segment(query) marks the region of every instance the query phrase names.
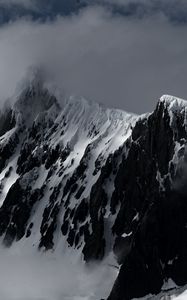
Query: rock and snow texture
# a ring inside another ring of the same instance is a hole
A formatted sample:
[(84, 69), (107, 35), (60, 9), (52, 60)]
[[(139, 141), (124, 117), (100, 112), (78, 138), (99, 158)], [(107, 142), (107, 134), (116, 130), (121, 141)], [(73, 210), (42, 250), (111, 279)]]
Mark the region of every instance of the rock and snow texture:
[[(137, 116), (118, 110), (108, 109), (96, 103), (74, 97), (58, 101), (40, 82), (34, 81), (18, 96), (14, 106), (2, 114), (1, 120), (0, 153), (0, 234), (5, 245), (9, 246), (15, 241), (28, 239), (28, 244), (44, 249), (48, 249), (63, 251), (64, 247), (71, 246), (78, 249), (80, 253), (84, 253), (85, 259), (98, 258), (103, 258), (105, 254), (105, 228), (104, 221), (106, 217), (108, 223), (112, 225), (114, 219), (111, 215), (108, 199), (101, 200), (106, 203), (103, 207), (99, 204), (97, 213), (91, 211), (90, 198), (93, 193), (94, 186), (102, 176), (107, 177), (101, 179), (106, 186), (105, 198), (110, 197), (113, 191), (112, 181), (115, 174), (111, 174), (111, 178), (101, 175), (106, 164), (110, 164), (110, 156), (124, 144), (131, 134)], [(89, 253), (90, 243), (96, 244), (95, 253)], [(99, 236), (94, 236), (94, 230), (99, 230)], [(98, 224), (94, 224), (95, 217), (99, 219)], [(111, 230), (106, 223), (106, 232)], [(112, 249), (108, 242), (108, 253)]]
[[(28, 250), (32, 248), (50, 252), (56, 255), (68, 256), (82, 261), (105, 260), (110, 265), (121, 266), (119, 273), (109, 298), (111, 300), (125, 300), (157, 294), (170, 282), (183, 287), (187, 282), (187, 193), (186, 184), (187, 174), (186, 161), (187, 125), (187, 102), (172, 96), (162, 96), (154, 112), (140, 117), (120, 110), (108, 109), (99, 104), (75, 97), (71, 97), (62, 101), (40, 83), (34, 80), (18, 97), (13, 107), (7, 108), (0, 116), (0, 231), (1, 241), (5, 246)], [(116, 258), (115, 263), (112, 253)]]

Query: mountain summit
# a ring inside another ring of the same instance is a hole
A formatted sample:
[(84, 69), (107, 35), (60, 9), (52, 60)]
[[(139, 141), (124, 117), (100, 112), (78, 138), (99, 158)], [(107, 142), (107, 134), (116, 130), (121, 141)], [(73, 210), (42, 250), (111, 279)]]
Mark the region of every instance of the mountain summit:
[(122, 267), (109, 297), (110, 300), (126, 300), (158, 293), (162, 290), (168, 280), (172, 280), (178, 287), (187, 283), (187, 234), (186, 230), (187, 218), (186, 191), (184, 183), (186, 178), (186, 144), (187, 140), (186, 113), (187, 102), (171, 96), (163, 96), (159, 101), (153, 113), (139, 116), (119, 110), (106, 108), (96, 103), (72, 96), (67, 99), (59, 99), (41, 84), (35, 81), (24, 89), (13, 106), (0, 114), (0, 231), (1, 241), (7, 248), (19, 243), (20, 249), (33, 247), (39, 251), (52, 251), (61, 255), (73, 249), (80, 259), (87, 262), (115, 257), (115, 263)]

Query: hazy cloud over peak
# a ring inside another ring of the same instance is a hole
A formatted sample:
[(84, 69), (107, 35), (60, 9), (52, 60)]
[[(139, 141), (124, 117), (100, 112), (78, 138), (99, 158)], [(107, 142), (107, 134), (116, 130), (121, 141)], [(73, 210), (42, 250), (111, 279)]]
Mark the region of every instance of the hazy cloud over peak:
[(54, 82), (67, 93), (80, 95), (105, 104), (109, 106), (113, 106), (140, 113), (153, 110), (159, 97), (163, 94), (171, 94), (187, 98), (187, 87), (186, 83), (187, 73), (187, 62), (186, 58), (187, 48), (186, 36), (187, 32), (187, 26), (176, 24), (159, 14), (143, 18), (127, 18), (122, 15), (114, 14), (106, 8), (94, 5), (83, 9), (77, 13), (66, 17), (60, 16), (51, 21), (47, 20), (43, 22), (35, 20), (21, 19), (0, 27), (0, 98), (4, 99), (12, 94), (16, 86), (24, 76), (31, 65), (42, 68), (49, 82)]

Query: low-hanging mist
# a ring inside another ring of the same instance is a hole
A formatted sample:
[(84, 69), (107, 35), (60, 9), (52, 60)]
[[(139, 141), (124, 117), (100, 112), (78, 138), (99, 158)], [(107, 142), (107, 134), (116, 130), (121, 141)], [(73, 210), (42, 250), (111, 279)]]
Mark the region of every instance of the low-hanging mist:
[(84, 264), (73, 261), (71, 255), (67, 257), (56, 257), (51, 254), (42, 255), (41, 253), (30, 254), (26, 253), (16, 250), (9, 251), (1, 248), (0, 255), (0, 299), (3, 300), (60, 300), (78, 299), (83, 300), (97, 300), (103, 297), (107, 297), (109, 293), (116, 276), (116, 271), (113, 267), (109, 266), (104, 263), (98, 266), (97, 265), (85, 266)]

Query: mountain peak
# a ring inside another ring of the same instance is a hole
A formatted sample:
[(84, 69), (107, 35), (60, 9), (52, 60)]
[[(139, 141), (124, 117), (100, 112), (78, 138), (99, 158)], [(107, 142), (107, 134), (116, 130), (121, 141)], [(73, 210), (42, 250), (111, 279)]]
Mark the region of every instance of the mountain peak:
[(160, 102), (163, 102), (167, 104), (167, 108), (168, 107), (173, 110), (177, 110), (182, 108), (187, 107), (187, 101), (178, 97), (170, 95), (164, 95), (160, 98)]
[(53, 93), (52, 94), (46, 86), (45, 86), (42, 73), (38, 70), (33, 70), (35, 71), (31, 72), (29, 76), (28, 75), (24, 81), (23, 80), (21, 91), (16, 98), (16, 101), (13, 107), (13, 109), (16, 113), (20, 115), (21, 113), (22, 118), (27, 125), (29, 126), (33, 121), (39, 114), (49, 110), (50, 109), (54, 106), (59, 112), (60, 106), (56, 98)]

